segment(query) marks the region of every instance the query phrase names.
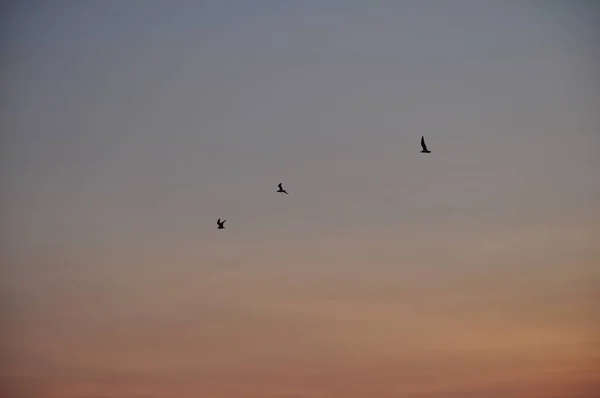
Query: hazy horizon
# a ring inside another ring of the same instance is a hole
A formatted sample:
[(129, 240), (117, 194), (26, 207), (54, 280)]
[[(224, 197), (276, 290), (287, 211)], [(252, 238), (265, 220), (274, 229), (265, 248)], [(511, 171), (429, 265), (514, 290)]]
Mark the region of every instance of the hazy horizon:
[[(177, 2), (26, 2), (8, 8), (3, 20), (0, 126), (3, 135), (1, 160), (3, 267), (1, 290), (4, 332), (1, 342), (3, 384), (15, 396), (38, 398), (113, 397), (325, 398), (470, 397), (500, 398), (593, 397), (600, 391), (598, 321), (600, 181), (598, 170), (598, 9), (588, 2), (414, 2), (310, 1), (286, 4), (263, 0), (247, 3), (228, 1)], [(419, 154), (421, 135), (433, 153)], [(227, 219), (226, 230), (216, 230), (216, 219)], [(281, 181), (291, 195), (275, 193)]]

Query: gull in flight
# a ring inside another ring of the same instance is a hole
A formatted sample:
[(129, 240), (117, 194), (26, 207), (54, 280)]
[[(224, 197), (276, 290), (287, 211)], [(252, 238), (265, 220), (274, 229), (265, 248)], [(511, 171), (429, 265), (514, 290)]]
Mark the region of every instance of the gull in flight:
[(422, 136), (421, 141), (421, 145), (422, 149), (421, 153), (429, 153), (432, 151), (428, 150), (428, 149), (425, 143), (424, 136)]
[(222, 220), (222, 222), (220, 218), (217, 221), (218, 229), (225, 229), (224, 224), (226, 220)]
[(288, 194), (289, 196), (289, 193), (283, 188), (282, 183), (280, 183), (278, 184), (278, 188), (279, 188), (277, 192), (280, 193)]

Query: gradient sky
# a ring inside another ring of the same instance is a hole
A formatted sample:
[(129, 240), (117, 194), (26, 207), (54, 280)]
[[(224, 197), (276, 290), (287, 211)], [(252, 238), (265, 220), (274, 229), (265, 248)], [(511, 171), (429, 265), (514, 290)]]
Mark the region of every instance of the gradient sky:
[[(596, 9), (585, 1), (297, 1), (25, 1), (6, 10), (2, 24), (0, 96), (3, 274), (0, 285), (4, 323), (0, 360), (3, 383), (15, 397), (216, 398), (399, 398), (492, 398), (591, 397), (600, 387), (597, 291), (600, 281), (600, 249), (594, 245), (600, 225), (600, 191)], [(425, 135), (432, 153), (420, 155), (419, 136)], [(277, 182), (284, 182), (291, 196), (276, 195)], [(215, 230), (218, 217), (228, 219), (225, 231)]]

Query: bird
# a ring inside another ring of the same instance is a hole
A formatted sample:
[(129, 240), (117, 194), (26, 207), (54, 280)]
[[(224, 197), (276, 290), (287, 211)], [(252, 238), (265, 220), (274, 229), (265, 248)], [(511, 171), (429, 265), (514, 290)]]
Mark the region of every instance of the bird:
[(278, 184), (278, 188), (279, 188), (277, 192), (279, 193), (283, 193), (289, 195), (289, 193), (283, 188), (282, 183), (280, 183)]
[(222, 222), (220, 218), (217, 221), (218, 229), (225, 229), (224, 224), (226, 221), (227, 220), (222, 220)]
[(421, 153), (429, 153), (432, 151), (428, 150), (428, 149), (425, 143), (424, 136), (422, 136), (421, 141), (421, 145), (422, 149)]

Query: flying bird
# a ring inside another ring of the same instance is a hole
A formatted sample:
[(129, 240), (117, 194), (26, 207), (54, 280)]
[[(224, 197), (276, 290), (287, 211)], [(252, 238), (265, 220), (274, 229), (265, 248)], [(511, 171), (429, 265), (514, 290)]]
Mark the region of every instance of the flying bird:
[(278, 184), (278, 188), (279, 188), (277, 192), (279, 193), (283, 193), (289, 195), (289, 193), (282, 187), (282, 183), (280, 183)]
[(424, 136), (422, 136), (421, 141), (421, 145), (422, 149), (421, 153), (429, 153), (432, 151), (428, 150), (428, 149), (425, 143)]
[(225, 229), (224, 224), (226, 221), (227, 220), (222, 220), (222, 222), (220, 218), (217, 221), (218, 229)]

